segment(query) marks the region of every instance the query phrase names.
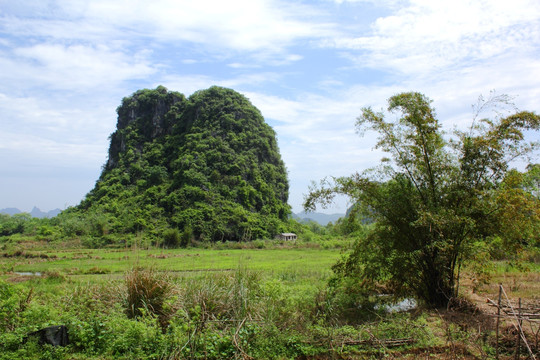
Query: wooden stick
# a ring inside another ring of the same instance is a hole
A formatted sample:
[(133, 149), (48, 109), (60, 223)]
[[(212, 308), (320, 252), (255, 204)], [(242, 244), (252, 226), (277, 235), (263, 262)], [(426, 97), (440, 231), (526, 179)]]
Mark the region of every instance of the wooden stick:
[(496, 359), (499, 359), (499, 331), (500, 313), (500, 309), (502, 290), (502, 284), (499, 284), (499, 292), (497, 308), (498, 310), (497, 314), (496, 329)]
[(536, 357), (532, 351), (528, 343), (525, 335), (516, 313), (508, 297), (508, 296), (504, 290), (501, 285), (501, 287), (502, 291), (509, 306), (512, 311), (512, 315), (513, 315), (517, 322), (518, 323), (513, 323), (514, 326), (518, 331), (530, 356), (531, 359), (536, 360)]

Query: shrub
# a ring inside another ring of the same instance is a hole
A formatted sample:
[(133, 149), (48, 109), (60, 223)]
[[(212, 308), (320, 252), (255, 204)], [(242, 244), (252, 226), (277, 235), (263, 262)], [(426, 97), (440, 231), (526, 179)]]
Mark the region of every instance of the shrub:
[(166, 352), (166, 338), (162, 332), (158, 323), (154, 317), (144, 315), (136, 320), (118, 317), (114, 323), (111, 323), (111, 330), (113, 334), (118, 334), (109, 342), (110, 350), (115, 359), (123, 355), (127, 359), (150, 359), (163, 358)]
[(171, 248), (175, 248), (179, 246), (181, 241), (181, 236), (178, 230), (179, 229), (166, 229), (163, 234), (163, 245), (166, 247)]
[(185, 227), (182, 233), (180, 241), (181, 241), (180, 245), (182, 246), (180, 247), (187, 247), (188, 245), (189, 244), (194, 242), (194, 238), (193, 231), (191, 227), (187, 226), (188, 227)]
[(31, 301), (33, 293), (31, 288), (26, 294), (21, 286), (13, 285), (0, 280), (0, 332), (9, 331), (14, 330), (19, 320), (21, 315), (27, 308)]

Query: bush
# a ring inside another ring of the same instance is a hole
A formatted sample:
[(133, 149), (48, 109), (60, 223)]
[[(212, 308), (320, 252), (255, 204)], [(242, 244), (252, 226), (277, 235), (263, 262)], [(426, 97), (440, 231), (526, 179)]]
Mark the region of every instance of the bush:
[(111, 330), (113, 334), (117, 334), (109, 344), (112, 355), (117, 359), (119, 355), (123, 355), (128, 359), (148, 359), (164, 358), (166, 345), (165, 338), (156, 319), (152, 316), (143, 316), (136, 320), (118, 317), (114, 323), (111, 323)]
[(162, 241), (163, 246), (170, 248), (175, 248), (179, 246), (180, 245), (181, 237), (179, 232), (178, 229), (166, 229), (163, 233), (163, 243)]
[(14, 330), (22, 314), (27, 308), (32, 298), (33, 291), (29, 290), (26, 294), (22, 287), (16, 285), (12, 285), (4, 281), (0, 280), (0, 327), (1, 333)]
[(190, 226), (186, 227), (185, 227), (182, 233), (181, 238), (181, 247), (187, 247), (188, 245), (189, 244), (194, 242), (194, 238), (193, 231)]

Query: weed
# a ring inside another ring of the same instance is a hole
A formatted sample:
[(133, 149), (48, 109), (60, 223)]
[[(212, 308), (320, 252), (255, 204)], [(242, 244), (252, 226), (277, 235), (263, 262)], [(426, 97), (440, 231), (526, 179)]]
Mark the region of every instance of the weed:
[(31, 288), (26, 292), (23, 287), (16, 285), (12, 285), (1, 280), (0, 281), (0, 330), (5, 331), (13, 331), (18, 324), (22, 315), (27, 309), (31, 302), (33, 297), (33, 289)]
[(191, 318), (204, 323), (208, 321), (235, 320), (241, 320), (247, 317), (254, 318), (259, 318), (256, 295), (258, 284), (259, 276), (257, 272), (250, 271), (240, 267), (235, 273), (222, 273), (214, 274), (188, 280), (182, 292), (182, 308), (186, 309)]

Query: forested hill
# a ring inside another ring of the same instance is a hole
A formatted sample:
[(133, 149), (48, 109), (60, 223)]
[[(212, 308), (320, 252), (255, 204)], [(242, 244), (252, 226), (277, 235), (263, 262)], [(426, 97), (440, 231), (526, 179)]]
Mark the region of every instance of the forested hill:
[(144, 232), (157, 235), (167, 229), (176, 229), (185, 237), (214, 241), (225, 240), (245, 240), (269, 237), (283, 230), (289, 214), (287, 173), (279, 152), (275, 132), (264, 120), (260, 112), (242, 95), (230, 89), (214, 87), (196, 92), (188, 98), (177, 92), (172, 92), (161, 86), (153, 90), (140, 90), (123, 100), (118, 112), (117, 130), (110, 137), (109, 157), (96, 184), (79, 206), (69, 209), (64, 216), (80, 216), (89, 218), (95, 223), (94, 230), (98, 235)]

